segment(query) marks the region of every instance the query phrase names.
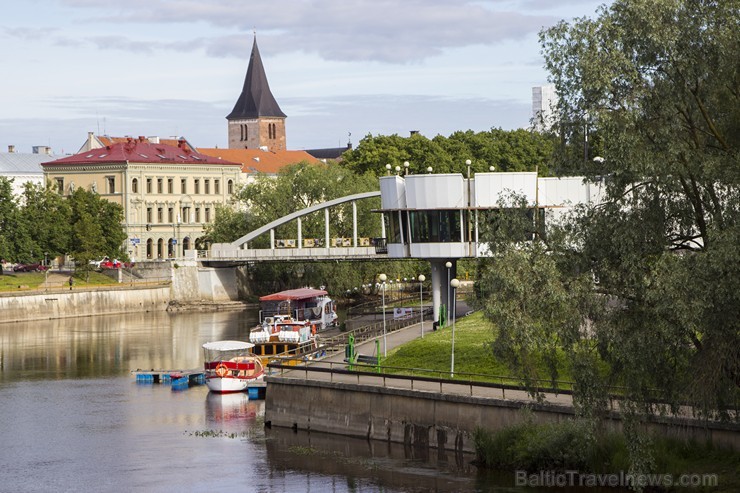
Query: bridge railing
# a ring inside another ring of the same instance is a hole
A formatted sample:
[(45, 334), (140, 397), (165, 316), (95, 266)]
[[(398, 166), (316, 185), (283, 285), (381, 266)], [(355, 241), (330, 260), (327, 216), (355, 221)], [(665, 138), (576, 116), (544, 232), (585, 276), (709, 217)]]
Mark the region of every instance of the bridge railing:
[(229, 244), (214, 244), (214, 246), (208, 254), (208, 259), (213, 260), (217, 260), (221, 259), (228, 260), (232, 259), (245, 260), (272, 258), (287, 259), (323, 259), (346, 258), (354, 258), (363, 259), (377, 257), (375, 247), (341, 247), (319, 248), (296, 248), (254, 249), (242, 249), (234, 247)]

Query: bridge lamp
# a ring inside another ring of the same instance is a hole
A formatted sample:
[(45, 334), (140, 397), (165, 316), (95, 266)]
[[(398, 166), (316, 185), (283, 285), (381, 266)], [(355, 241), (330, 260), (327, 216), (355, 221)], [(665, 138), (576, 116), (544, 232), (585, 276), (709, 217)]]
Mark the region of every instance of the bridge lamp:
[(399, 167), (398, 165), (394, 167), (395, 171), (397, 174), (400, 173), (400, 168), (401, 170), (400, 165)]
[(489, 165), (489, 171), (492, 172), (496, 169), (495, 168), (492, 164), (490, 167)]
[(405, 170), (405, 174), (407, 175), (409, 171), (410, 163), (408, 161), (404, 161), (403, 165), (404, 165)]
[[(448, 287), (450, 284), (450, 270), (453, 264), (449, 261), (445, 263), (445, 267), (447, 268), (447, 277)], [(445, 321), (449, 320), (450, 300), (450, 293), (448, 288), (447, 297), (447, 305), (446, 303), (447, 316)]]
[(391, 165), (392, 164), (386, 164), (385, 167), (387, 171), (387, 175), (390, 175)]
[(385, 282), (387, 278), (386, 274), (382, 273), (379, 276), (379, 280), (381, 281), (382, 293), (382, 299), (383, 321), (383, 347), (384, 345), (383, 354), (384, 359), (387, 353), (386, 326), (386, 319), (385, 296)]
[(450, 287), (452, 287), (453, 293), (453, 298), (452, 321), (452, 339), (451, 362), (451, 372), (450, 374), (451, 378), (454, 378), (454, 357), (455, 335), (455, 306), (456, 294), (455, 290), (459, 287), (460, 283), (458, 279), (455, 278), (450, 281)]
[(433, 169), (431, 166), (428, 166), (426, 169), (426, 171), (430, 174), (432, 173)]
[(422, 339), (424, 337), (423, 320), (423, 283), (426, 279), (424, 275), (422, 274), (418, 276), (418, 278), (420, 289), (420, 316), (421, 334)]

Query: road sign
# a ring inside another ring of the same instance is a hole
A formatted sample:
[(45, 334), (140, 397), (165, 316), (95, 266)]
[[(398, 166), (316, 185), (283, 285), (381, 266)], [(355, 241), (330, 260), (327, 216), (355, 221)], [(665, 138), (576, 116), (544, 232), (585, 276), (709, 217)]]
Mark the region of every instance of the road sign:
[(130, 241), (132, 245), (136, 245), (140, 244), (140, 239), (138, 238), (130, 238)]

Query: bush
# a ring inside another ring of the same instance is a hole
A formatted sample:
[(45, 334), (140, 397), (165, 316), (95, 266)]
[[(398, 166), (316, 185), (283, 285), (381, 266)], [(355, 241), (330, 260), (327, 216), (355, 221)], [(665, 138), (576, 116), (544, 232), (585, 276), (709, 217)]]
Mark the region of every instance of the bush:
[(595, 456), (595, 446), (597, 441), (591, 432), (591, 428), (585, 422), (569, 420), (561, 423), (551, 424), (538, 424), (526, 423), (507, 428), (494, 433), (479, 428), (474, 434), (474, 439), (478, 463), (485, 467), (500, 469), (520, 469), (529, 471), (544, 470), (590, 470)]

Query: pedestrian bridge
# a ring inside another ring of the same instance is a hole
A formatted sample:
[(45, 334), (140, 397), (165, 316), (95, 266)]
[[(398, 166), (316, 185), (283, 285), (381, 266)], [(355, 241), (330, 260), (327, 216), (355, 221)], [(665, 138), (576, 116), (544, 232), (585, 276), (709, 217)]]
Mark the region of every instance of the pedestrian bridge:
[[(384, 238), (372, 238), (358, 236), (356, 201), (380, 197), (381, 191), (373, 191), (343, 197), (305, 208), (271, 222), (230, 243), (217, 243), (212, 245), (207, 260), (226, 262), (272, 261), (302, 261), (343, 260), (367, 260), (373, 258), (387, 258), (387, 250)], [(330, 233), (330, 212), (333, 207), (351, 202), (353, 231), (352, 237), (332, 237)], [(304, 238), (302, 230), (302, 218), (319, 211), (324, 211), (324, 238)], [(296, 237), (287, 239), (275, 239), (275, 228), (296, 221)], [(268, 232), (270, 236), (269, 248), (257, 249), (248, 248), (249, 242)], [(382, 236), (385, 236), (381, 215), (377, 218), (381, 222)]]
[[(579, 204), (600, 202), (603, 194), (603, 183), (586, 181), (583, 177), (555, 178), (541, 178), (534, 172), (477, 173), (472, 178), (469, 169), (467, 179), (461, 174), (390, 175), (379, 178), (380, 191), (357, 194), (333, 200), (298, 211), (265, 225), (231, 243), (212, 245), (208, 260), (217, 263), (244, 263), (260, 261), (302, 261), (396, 259), (424, 259), (430, 263), (433, 320), (438, 322), (441, 305), (450, 305), (451, 293), (457, 285), (456, 259), (484, 257), (491, 254), (487, 244), (479, 241), (479, 228), (487, 221), (487, 211), (520, 207), (520, 199), (524, 199), (527, 209), (538, 211), (533, 215), (537, 232), (544, 230), (544, 224)], [(381, 238), (376, 239), (358, 237), (356, 201), (380, 197)], [(353, 233), (351, 238), (331, 238), (329, 223), (330, 208), (348, 202), (352, 204)], [(324, 210), (324, 239), (303, 238), (301, 221), (304, 216)], [(296, 238), (275, 240), (275, 227), (296, 221)], [(249, 242), (261, 235), (270, 233), (269, 249), (249, 249)]]
[[(225, 262), (354, 260), (365, 260), (377, 258), (410, 259), (425, 259), (441, 264), (461, 258), (476, 258), (490, 255), (488, 244), (479, 242), (480, 215), (489, 210), (510, 206), (512, 193), (524, 198), (528, 206), (539, 211), (545, 222), (555, 219), (575, 204), (600, 202), (603, 191), (601, 184), (586, 182), (583, 177), (556, 178), (539, 178), (535, 172), (501, 173), (476, 173), (475, 178), (465, 178), (460, 174), (393, 175), (380, 177), (380, 191), (360, 193), (332, 200), (297, 211), (269, 223), (230, 243), (214, 243), (207, 255), (208, 261)], [(381, 197), (380, 215), (381, 238), (369, 238), (358, 235), (356, 202)], [(345, 203), (352, 203), (352, 237), (332, 237), (330, 230), (330, 210)], [(304, 238), (302, 230), (302, 217), (324, 211), (324, 238)], [(275, 239), (275, 228), (292, 222), (296, 223), (296, 235), (291, 238)], [(248, 247), (251, 241), (264, 234), (270, 234), (269, 248), (253, 249)]]

